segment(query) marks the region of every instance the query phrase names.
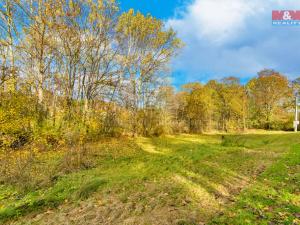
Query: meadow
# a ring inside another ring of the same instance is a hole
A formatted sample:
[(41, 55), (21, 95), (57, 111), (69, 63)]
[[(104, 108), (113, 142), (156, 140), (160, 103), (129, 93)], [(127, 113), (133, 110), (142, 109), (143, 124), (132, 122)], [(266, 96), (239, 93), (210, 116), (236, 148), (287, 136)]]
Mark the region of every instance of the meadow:
[(153, 138), (130, 138), (106, 139), (78, 147), (53, 150), (36, 150), (32, 149), (16, 151), (8, 157), (1, 155), (1, 172), (5, 171), (6, 176), (0, 176), (0, 223), (7, 224), (174, 224), (189, 224), (300, 224), (300, 139), (298, 134), (280, 132), (276, 133), (263, 132), (238, 135), (209, 134), (205, 135), (177, 135)]

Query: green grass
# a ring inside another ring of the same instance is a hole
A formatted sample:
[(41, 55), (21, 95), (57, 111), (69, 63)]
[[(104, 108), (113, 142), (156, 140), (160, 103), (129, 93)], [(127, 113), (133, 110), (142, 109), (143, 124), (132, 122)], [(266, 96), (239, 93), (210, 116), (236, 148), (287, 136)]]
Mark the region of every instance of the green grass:
[(84, 206), (80, 207), (80, 214), (87, 214), (102, 209), (101, 213), (108, 212), (111, 224), (130, 218), (136, 224), (198, 224), (202, 222), (214, 224), (276, 224), (290, 224), (299, 222), (299, 189), (300, 139), (298, 134), (285, 133), (271, 134), (226, 135), (223, 139), (220, 135), (182, 135), (157, 138), (147, 138), (112, 140), (96, 143), (89, 145), (90, 150), (89, 160), (93, 161), (93, 167), (74, 171), (70, 173), (63, 173), (56, 169), (61, 160), (63, 153), (54, 153), (42, 158), (38, 167), (42, 172), (49, 168), (54, 168), (49, 174), (56, 178), (46, 185), (41, 185), (31, 189), (21, 189), (16, 185), (1, 184), (0, 189), (0, 222), (16, 220), (20, 222), (34, 220), (34, 215), (41, 214), (42, 218), (37, 224), (42, 223), (43, 217), (48, 218), (45, 213), (48, 209), (55, 210), (59, 205), (62, 209), (55, 211), (55, 215), (61, 215), (67, 205), (76, 211), (78, 204), (89, 204), (96, 205), (101, 201), (101, 206), (84, 211)]
[(101, 179), (94, 179), (82, 185), (78, 191), (76, 192), (78, 200), (79, 199), (86, 199), (99, 189), (100, 187), (101, 186), (106, 183), (106, 181)]
[(247, 188), (238, 196), (234, 205), (227, 208), (226, 214), (218, 218), (213, 221), (212, 224), (257, 224), (255, 223), (264, 224), (299, 224), (300, 200), (300, 144), (292, 144), (288, 153), (264, 172), (251, 187)]

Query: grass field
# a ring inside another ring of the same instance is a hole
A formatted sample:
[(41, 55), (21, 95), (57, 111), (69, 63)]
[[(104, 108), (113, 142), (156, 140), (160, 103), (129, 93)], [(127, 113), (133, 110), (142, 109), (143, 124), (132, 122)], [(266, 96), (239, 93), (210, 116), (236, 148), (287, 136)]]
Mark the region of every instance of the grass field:
[(230, 135), (182, 135), (157, 138), (117, 139), (105, 140), (87, 145), (88, 152), (85, 156), (85, 166), (67, 170), (66, 161), (75, 159), (66, 157), (65, 150), (56, 151), (38, 152), (29, 168), (24, 168), (20, 177), (25, 181), (3, 182), (0, 186), (0, 223), (13, 224), (148, 224), (292, 224), (300, 224), (300, 135), (289, 133), (262, 133), (258, 134)]

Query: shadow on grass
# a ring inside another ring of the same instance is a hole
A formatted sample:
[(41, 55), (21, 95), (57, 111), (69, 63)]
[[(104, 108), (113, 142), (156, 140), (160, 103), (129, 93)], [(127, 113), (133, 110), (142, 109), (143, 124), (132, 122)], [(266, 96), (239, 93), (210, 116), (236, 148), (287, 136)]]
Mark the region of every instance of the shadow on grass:
[[(190, 196), (192, 200), (190, 205), (200, 208), (204, 217), (210, 218), (220, 211), (226, 203), (234, 201), (235, 196), (275, 161), (280, 155), (274, 153), (274, 151), (284, 152), (282, 147), (286, 147), (290, 141), (288, 137), (298, 141), (295, 135), (284, 136), (280, 135), (250, 135), (226, 136), (227, 144), (222, 143), (221, 137), (212, 135), (201, 136), (189, 135), (150, 139), (144, 138), (130, 143), (130, 149), (122, 152), (122, 148), (117, 147), (110, 152), (108, 147), (105, 154), (99, 153), (94, 156), (98, 158), (96, 168), (62, 176), (50, 189), (28, 193), (21, 199), (11, 199), (0, 211), (0, 221), (10, 218), (23, 215), (33, 211), (41, 210), (46, 207), (56, 207), (67, 199), (76, 200), (87, 198), (97, 191), (120, 189), (125, 192), (138, 191), (144, 183), (159, 179), (172, 178), (174, 187), (178, 186), (183, 188), (185, 195)], [(260, 149), (265, 147), (266, 151)]]

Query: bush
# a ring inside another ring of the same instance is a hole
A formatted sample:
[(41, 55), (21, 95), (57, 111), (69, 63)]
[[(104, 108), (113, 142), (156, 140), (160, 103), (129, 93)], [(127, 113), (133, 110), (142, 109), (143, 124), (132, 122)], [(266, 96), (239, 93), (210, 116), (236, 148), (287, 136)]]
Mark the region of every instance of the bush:
[(189, 129), (187, 125), (184, 121), (179, 121), (181, 122), (173, 122), (172, 125), (172, 131), (175, 133), (181, 134), (182, 133), (188, 133), (189, 131)]
[(22, 147), (32, 139), (33, 130), (38, 120), (38, 113), (33, 106), (36, 105), (33, 97), (24, 95), (24, 94), (16, 92), (17, 93), (6, 93), (1, 95), (0, 110), (0, 148), (12, 148), (14, 149)]
[(154, 136), (159, 137), (164, 135), (169, 134), (169, 128), (168, 130), (165, 126), (161, 125), (159, 125), (155, 127), (152, 133)]

